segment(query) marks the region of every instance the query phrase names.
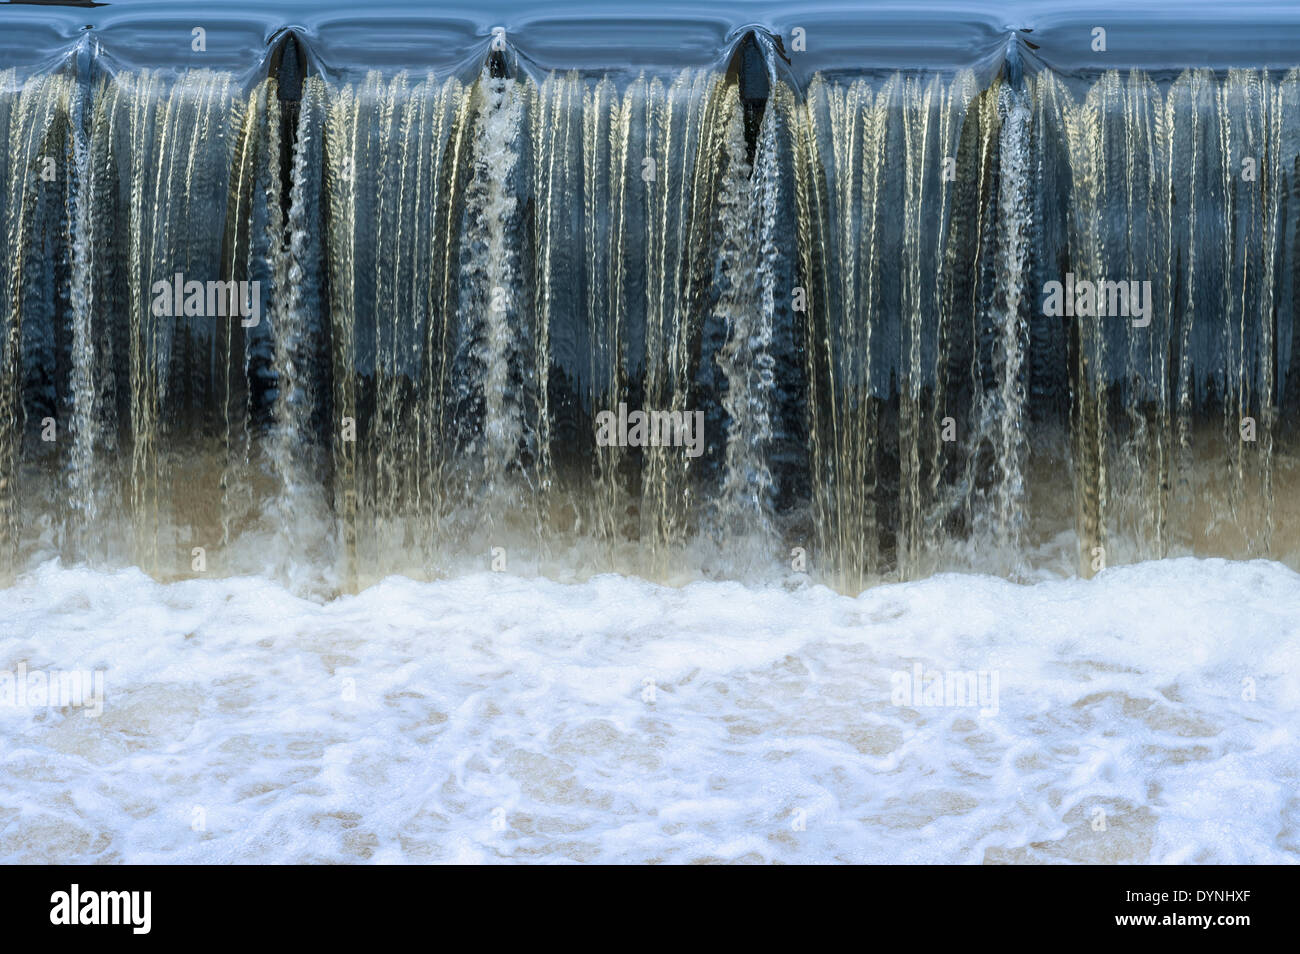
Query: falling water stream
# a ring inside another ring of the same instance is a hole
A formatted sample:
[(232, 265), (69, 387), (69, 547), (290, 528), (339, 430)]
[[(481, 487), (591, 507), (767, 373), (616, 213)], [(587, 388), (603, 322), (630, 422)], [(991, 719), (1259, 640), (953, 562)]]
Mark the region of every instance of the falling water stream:
[(1024, 366), (1028, 323), (1023, 312), (1028, 255), (1028, 213), (1029, 205), (1028, 132), (1029, 110), (1021, 92), (1006, 84), (1000, 91), (999, 102), (1000, 135), (997, 251), (994, 264), (998, 282), (993, 306), (998, 310), (997, 383), (995, 410), (997, 433), (995, 442), (998, 473), (993, 517), (997, 544), (1005, 552), (1019, 552), (1024, 488), (1023, 460), (1026, 451)]

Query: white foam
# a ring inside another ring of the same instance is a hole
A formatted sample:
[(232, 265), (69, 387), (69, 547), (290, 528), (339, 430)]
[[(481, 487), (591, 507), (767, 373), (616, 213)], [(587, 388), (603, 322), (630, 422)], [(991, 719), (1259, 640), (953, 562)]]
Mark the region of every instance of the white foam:
[[(105, 669), (105, 711), (0, 708), (0, 858), (10, 862), (616, 861), (959, 862), (1001, 861), (1292, 862), (1299, 860), (1300, 576), (1277, 564), (1182, 559), (1111, 569), (1092, 581), (1062, 580), (1020, 586), (990, 577), (949, 575), (872, 589), (854, 600), (813, 585), (765, 588), (706, 581), (676, 589), (611, 575), (572, 585), (491, 573), (426, 584), (394, 577), (357, 595), (318, 605), (259, 578), (215, 579), (160, 585), (136, 570), (107, 573), (46, 564), (0, 594), (0, 669)], [(891, 676), (923, 669), (997, 671), (998, 712), (893, 705)]]

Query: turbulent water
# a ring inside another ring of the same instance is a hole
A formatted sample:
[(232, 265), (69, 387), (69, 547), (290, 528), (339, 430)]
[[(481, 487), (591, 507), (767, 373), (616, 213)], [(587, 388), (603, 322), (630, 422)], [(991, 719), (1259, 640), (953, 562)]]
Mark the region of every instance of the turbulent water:
[[(611, 574), (573, 585), (487, 573), (431, 583), (397, 577), (323, 605), (299, 599), (274, 582), (253, 578), (157, 583), (136, 569), (107, 573), (46, 565), (22, 580), (0, 601), (0, 656), (31, 669), (78, 666), (105, 672), (105, 705), (99, 717), (78, 708), (0, 709), (6, 748), (0, 763), (0, 858), (26, 862), (287, 862), (424, 861), (1293, 863), (1300, 854), (1299, 750), (1294, 730), (1300, 711), (1300, 576), (1273, 563), (1176, 560), (1108, 570), (1096, 578), (1021, 586), (991, 577), (949, 575), (874, 588), (853, 599), (805, 582), (767, 588), (707, 580), (674, 589)], [(896, 697), (920, 665), (922, 673), (983, 672), (972, 705), (949, 707)]]

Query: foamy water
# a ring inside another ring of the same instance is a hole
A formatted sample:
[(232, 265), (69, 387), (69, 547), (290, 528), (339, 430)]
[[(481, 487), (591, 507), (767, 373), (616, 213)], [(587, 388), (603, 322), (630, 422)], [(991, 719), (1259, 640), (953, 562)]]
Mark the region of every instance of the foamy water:
[[(106, 573), (46, 564), (0, 595), (0, 670), (105, 670), (105, 710), (0, 708), (0, 858), (9, 862), (637, 861), (852, 862), (1296, 862), (1299, 858), (1300, 576), (1276, 564), (1183, 559), (1112, 569), (1092, 581), (1060, 580), (1021, 586), (990, 577), (950, 576), (871, 589), (855, 599), (795, 580), (765, 588), (707, 581), (676, 589), (611, 575), (575, 585), (491, 573), (428, 584), (397, 578), (321, 606), (259, 578), (157, 583), (137, 571)], [(921, 671), (978, 671), (992, 706), (915, 708), (894, 704), (898, 683)]]

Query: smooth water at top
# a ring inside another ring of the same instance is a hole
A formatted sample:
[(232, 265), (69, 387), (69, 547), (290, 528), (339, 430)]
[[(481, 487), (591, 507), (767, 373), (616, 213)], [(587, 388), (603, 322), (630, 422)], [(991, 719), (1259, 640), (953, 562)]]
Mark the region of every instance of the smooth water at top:
[[(999, 3), (986, 0), (818, 0), (808, 3), (724, 0), (638, 4), (606, 0), (583, 2), (517, 2), (505, 0), (427, 4), (389, 0), (359, 7), (348, 0), (287, 0), (227, 3), (196, 10), (167, 0), (119, 0), (87, 7), (10, 3), (0, 33), (0, 55), (12, 65), (52, 62), (88, 27), (124, 66), (195, 66), (188, 43), (176, 43), (198, 25), (210, 33), (205, 65), (238, 71), (254, 69), (274, 32), (288, 26), (306, 37), (325, 72), (417, 67), (453, 72), (476, 60), (497, 27), (502, 27), (527, 67), (539, 70), (702, 66), (720, 56), (745, 27), (758, 26), (789, 41), (797, 27), (805, 30), (807, 52), (792, 57), (792, 68), (802, 80), (818, 70), (980, 67), (999, 63), (1008, 31), (1017, 30), (1030, 42), (1026, 64), (1073, 72), (1116, 66), (1161, 69), (1292, 66), (1300, 34), (1300, 12), (1290, 3), (1251, 2), (1228, 5), (1208, 0), (1178, 3), (1174, 17), (1168, 4), (1111, 2), (1081, 6), (1056, 0)], [(1100, 64), (1092, 45), (1096, 26), (1107, 30), (1105, 62)]]

